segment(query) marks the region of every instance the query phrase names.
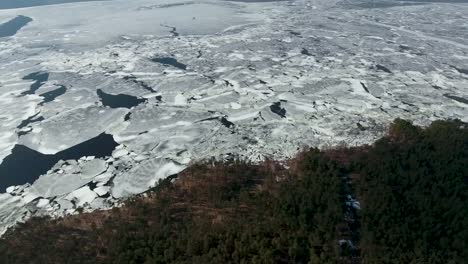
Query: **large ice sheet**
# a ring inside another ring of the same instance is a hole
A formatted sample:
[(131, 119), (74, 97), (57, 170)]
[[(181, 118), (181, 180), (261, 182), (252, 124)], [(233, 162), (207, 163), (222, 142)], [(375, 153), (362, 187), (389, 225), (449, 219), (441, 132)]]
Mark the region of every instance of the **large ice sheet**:
[(107, 170), (107, 166), (104, 160), (95, 159), (90, 161), (83, 161), (76, 165), (66, 165), (60, 168), (55, 172), (44, 175), (34, 182), (33, 186), (35, 193), (43, 197), (53, 197), (67, 194), (92, 181), (97, 176)]
[(43, 6), (18, 10), (0, 10), (0, 16), (20, 12), (24, 15), (32, 18), (35, 20), (15, 36), (31, 48), (46, 45), (58, 45), (66, 47), (85, 45), (100, 45), (117, 39), (121, 37), (142, 39), (151, 36), (168, 36), (176, 34), (194, 35), (215, 33), (233, 24), (238, 23), (244, 19), (240, 11), (227, 2), (221, 1), (205, 1), (139, 0), (135, 1), (122, 0), (85, 2), (61, 5)]
[(131, 195), (141, 193), (150, 188), (155, 186), (159, 179), (163, 179), (180, 171), (186, 167), (168, 159), (158, 158), (153, 158), (155, 159), (146, 160), (136, 166), (130, 171), (117, 175), (113, 182), (112, 195), (117, 198), (127, 197)]
[(20, 138), (20, 143), (38, 151), (44, 154), (53, 154), (71, 147), (94, 137), (111, 129), (122, 122), (127, 110), (123, 109), (114, 109), (91, 106), (84, 108), (78, 108), (69, 112), (61, 113), (42, 122), (40, 127), (36, 127), (29, 133)]
[(24, 207), (25, 203), (22, 201), (21, 197), (16, 196), (12, 196), (8, 193), (0, 194), (0, 222), (2, 223), (0, 226), (0, 235), (7, 231), (7, 229), (13, 225), (17, 222), (27, 218), (29, 213), (28, 209)]

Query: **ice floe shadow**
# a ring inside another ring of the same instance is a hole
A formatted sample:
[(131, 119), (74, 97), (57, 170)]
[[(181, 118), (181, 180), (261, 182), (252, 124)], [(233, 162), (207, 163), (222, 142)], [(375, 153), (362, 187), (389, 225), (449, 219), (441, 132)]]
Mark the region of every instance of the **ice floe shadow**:
[(286, 111), (285, 109), (281, 107), (281, 102), (274, 102), (270, 107), (271, 112), (272, 112), (278, 115), (282, 118), (286, 118)]
[(126, 108), (130, 109), (138, 105), (147, 101), (147, 99), (143, 99), (133, 96), (124, 94), (120, 94), (114, 95), (103, 92), (100, 88), (97, 91), (97, 95), (99, 96), (101, 103), (105, 106), (107, 106), (113, 108)]
[(221, 117), (213, 117), (200, 120), (196, 122), (196, 123), (208, 121), (218, 120), (221, 124), (227, 128), (231, 128), (235, 127), (235, 124), (231, 122), (224, 116), (219, 116)]
[(456, 101), (460, 103), (467, 104), (468, 106), (468, 99), (463, 98), (458, 96), (451, 95), (451, 94), (446, 93), (442, 95), (446, 96), (445, 97)]
[(56, 98), (66, 93), (67, 89), (65, 86), (61, 85), (60, 87), (54, 90), (40, 94), (40, 96), (44, 98), (44, 100), (38, 105), (42, 105), (44, 104), (52, 101)]
[(31, 80), (36, 81), (30, 86), (30, 90), (22, 93), (20, 94), (23, 95), (34, 94), (43, 84), (43, 83), (47, 81), (49, 77), (49, 73), (45, 72), (34, 72), (23, 77), (23, 80)]
[(152, 62), (158, 63), (162, 64), (166, 66), (172, 66), (174, 67), (182, 70), (186, 70), (187, 69), (187, 65), (184, 64), (177, 61), (177, 59), (169, 57), (156, 57), (151, 59)]
[(15, 185), (22, 185), (28, 183), (32, 183), (42, 175), (52, 168), (59, 160), (76, 160), (85, 156), (94, 156), (98, 158), (110, 156), (118, 144), (114, 140), (112, 135), (102, 133), (96, 137), (52, 155), (43, 154), (39, 152), (22, 145), (17, 144), (13, 149), (11, 154), (4, 159), (0, 166), (0, 192), (5, 192), (7, 187)]
[[(28, 95), (35, 94), (38, 89), (49, 79), (49, 73), (47, 72), (34, 72), (23, 77), (22, 79), (25, 80), (32, 80), (35, 82), (30, 85), (30, 89), (21, 93), (22, 96)], [(42, 102), (38, 104), (40, 105), (39, 106), (45, 105), (44, 104), (52, 101), (56, 98), (66, 93), (67, 89), (65, 85), (60, 85), (58, 88), (47, 92), (41, 93), (38, 95), (44, 98)]]
[(44, 119), (45, 118), (39, 115), (41, 113), (37, 113), (34, 115), (29, 117), (21, 122), (17, 127), (17, 129), (21, 129), (33, 123), (43, 121)]
[(468, 69), (465, 69), (454, 66), (450, 66), (453, 68), (458, 72), (462, 74), (468, 75)]

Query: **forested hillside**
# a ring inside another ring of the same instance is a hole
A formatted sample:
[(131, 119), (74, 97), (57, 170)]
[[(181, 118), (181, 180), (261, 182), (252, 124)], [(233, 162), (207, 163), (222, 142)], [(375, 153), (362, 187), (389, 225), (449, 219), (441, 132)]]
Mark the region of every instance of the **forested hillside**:
[(356, 161), (357, 167), (353, 169), (361, 174), (357, 185), (360, 198), (364, 204), (362, 214), (362, 231), (361, 246), (364, 263), (454, 263), (466, 263), (468, 256), (468, 205), (468, 126), (459, 122), (436, 121), (427, 129), (418, 128), (403, 120), (397, 120), (390, 130), (390, 135), (376, 142), (366, 155)]
[[(0, 241), (0, 263), (254, 263), (462, 263), (467, 259), (468, 221), (468, 128), (460, 121), (437, 121), (425, 130), (403, 120), (396, 120), (386, 136), (371, 146), (323, 150), (311, 149), (302, 152), (284, 166), (274, 161), (252, 164), (240, 161), (222, 162), (209, 161), (194, 165), (180, 174), (163, 181), (148, 193), (127, 201), (121, 208), (71, 216), (59, 219), (35, 218), (6, 233)], [(361, 202), (350, 206), (350, 196)]]

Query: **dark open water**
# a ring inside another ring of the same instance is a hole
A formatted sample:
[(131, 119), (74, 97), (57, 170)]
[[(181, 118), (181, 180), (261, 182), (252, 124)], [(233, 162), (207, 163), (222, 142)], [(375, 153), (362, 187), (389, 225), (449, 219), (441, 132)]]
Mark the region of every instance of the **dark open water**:
[(0, 24), (0, 38), (5, 37), (9, 37), (14, 35), (23, 27), (25, 26), (30, 22), (34, 20), (29, 17), (20, 15), (4, 23)]
[(4, 159), (0, 166), (0, 193), (5, 192), (6, 188), (13, 185), (22, 185), (26, 183), (33, 183), (40, 175), (44, 174), (49, 170), (60, 160), (75, 160), (85, 156), (94, 156), (98, 158), (103, 157), (110, 156), (115, 148), (118, 144), (116, 143), (111, 135), (104, 133), (96, 137), (62, 151), (54, 155), (46, 155), (22, 145), (16, 145), (13, 149), (11, 154)]

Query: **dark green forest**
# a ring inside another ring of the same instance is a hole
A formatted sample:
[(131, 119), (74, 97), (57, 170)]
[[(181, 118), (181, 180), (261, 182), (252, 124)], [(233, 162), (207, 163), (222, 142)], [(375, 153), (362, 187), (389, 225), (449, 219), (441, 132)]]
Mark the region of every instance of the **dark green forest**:
[[(79, 214), (57, 219), (34, 218), (8, 231), (0, 240), (0, 263), (218, 263), (443, 263), (464, 263), (468, 256), (468, 207), (466, 203), (468, 196), (468, 127), (460, 121), (437, 121), (425, 129), (397, 118), (391, 126), (387, 135), (369, 146), (332, 148), (325, 150), (311, 149), (302, 151), (293, 159), (281, 163), (269, 160), (256, 164), (240, 161), (221, 162), (209, 161), (194, 164), (183, 172), (165, 180), (143, 195), (125, 201), (124, 206), (110, 210)], [(360, 203), (360, 209), (348, 206), (349, 197), (355, 197)], [(338, 241), (350, 241), (344, 244)]]
[(362, 212), (361, 250), (364, 263), (466, 263), (468, 259), (468, 145), (468, 127), (460, 122), (435, 121), (428, 129), (418, 128), (403, 120), (396, 120), (390, 131), (390, 135), (376, 142), (366, 155), (357, 160), (354, 170), (361, 174), (357, 185), (358, 195), (364, 204)]

